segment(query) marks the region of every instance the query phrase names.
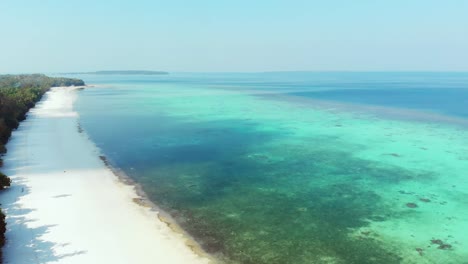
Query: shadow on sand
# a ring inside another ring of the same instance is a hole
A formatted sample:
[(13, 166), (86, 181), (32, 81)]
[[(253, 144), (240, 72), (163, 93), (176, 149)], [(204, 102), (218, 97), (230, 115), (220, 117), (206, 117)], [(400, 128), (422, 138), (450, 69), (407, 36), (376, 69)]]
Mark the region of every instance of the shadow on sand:
[[(21, 206), (21, 198), (29, 193), (29, 190), (25, 183), (25, 180), (20, 178), (14, 178), (14, 182), (11, 188), (5, 190), (0, 193), (1, 206), (7, 217), (6, 243), (3, 249), (3, 263), (26, 264), (42, 264), (56, 262), (65, 258), (77, 255), (86, 254), (86, 251), (77, 251), (65, 254), (57, 254), (55, 249), (62, 247), (66, 247), (68, 243), (57, 244), (43, 239), (43, 236), (47, 234), (55, 225), (49, 225), (35, 226), (36, 220), (30, 216), (34, 213), (34, 209), (25, 208)], [(21, 261), (19, 263), (14, 256), (18, 256), (21, 255)]]

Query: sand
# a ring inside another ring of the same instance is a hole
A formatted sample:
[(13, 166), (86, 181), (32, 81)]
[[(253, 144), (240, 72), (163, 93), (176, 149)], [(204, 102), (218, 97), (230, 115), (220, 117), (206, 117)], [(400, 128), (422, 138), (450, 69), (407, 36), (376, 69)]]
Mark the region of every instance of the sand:
[(7, 216), (7, 242), (4, 248), (4, 263), (24, 264), (43, 263), (139, 263), (208, 263), (212, 261), (206, 256), (194, 253), (188, 245), (190, 241), (186, 236), (174, 231), (158, 218), (158, 212), (134, 202), (134, 198), (138, 197), (135, 187), (123, 183), (99, 158), (99, 151), (84, 133), (80, 133), (77, 126), (78, 116), (72, 107), (77, 95), (76, 90), (69, 88), (53, 88), (29, 114), (27, 119), (13, 135), (7, 146), (8, 152), (4, 158), (6, 166), (1, 170), (12, 178), (13, 183), (11, 188), (0, 193), (0, 201)]

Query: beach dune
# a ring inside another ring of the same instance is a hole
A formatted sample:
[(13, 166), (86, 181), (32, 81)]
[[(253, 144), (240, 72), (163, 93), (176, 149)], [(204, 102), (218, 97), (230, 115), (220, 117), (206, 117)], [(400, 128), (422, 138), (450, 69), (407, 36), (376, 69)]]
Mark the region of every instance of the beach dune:
[(138, 197), (134, 187), (123, 183), (103, 163), (99, 158), (99, 151), (84, 133), (80, 133), (77, 128), (78, 116), (72, 107), (78, 93), (70, 88), (53, 88), (29, 114), (28, 118), (13, 135), (8, 145), (8, 153), (5, 157), (4, 172), (12, 177), (12, 187), (0, 193), (0, 201), (7, 216), (7, 243), (4, 248), (4, 263), (20, 264), (47, 263), (139, 263), (210, 263), (209, 258), (195, 253), (187, 244), (188, 239), (183, 235), (174, 231), (158, 219), (158, 213), (147, 207), (136, 204), (133, 200)]

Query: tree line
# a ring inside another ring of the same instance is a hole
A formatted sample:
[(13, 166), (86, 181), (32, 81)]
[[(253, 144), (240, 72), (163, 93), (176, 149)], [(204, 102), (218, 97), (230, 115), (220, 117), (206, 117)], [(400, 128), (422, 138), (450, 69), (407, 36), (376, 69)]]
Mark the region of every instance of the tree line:
[[(41, 74), (30, 74), (28, 75), (0, 75), (0, 155), (8, 152), (5, 146), (9, 139), (13, 130), (17, 129), (20, 122), (26, 119), (27, 113), (42, 97), (51, 87), (66, 86), (82, 86), (86, 84), (80, 79), (66, 78), (57, 78), (51, 77)], [(5, 242), (5, 238), (4, 233), (6, 229), (5, 216), (0, 208), (0, 264), (2, 260), (1, 249)], [(10, 186), (11, 180), (4, 174), (0, 171), (0, 190)], [(0, 167), (3, 167), (3, 160), (0, 156)]]

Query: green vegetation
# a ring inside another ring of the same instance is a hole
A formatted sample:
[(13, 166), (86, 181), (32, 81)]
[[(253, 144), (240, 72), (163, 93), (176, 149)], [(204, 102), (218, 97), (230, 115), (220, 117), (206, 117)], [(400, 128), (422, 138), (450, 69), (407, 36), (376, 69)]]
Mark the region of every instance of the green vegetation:
[(6, 187), (10, 186), (11, 182), (11, 181), (6, 175), (1, 172), (0, 173), (0, 190), (2, 190)]
[(53, 78), (38, 74), (31, 75), (0, 75), (0, 153), (5, 153), (7, 149), (3, 146), (7, 143), (12, 131), (18, 127), (20, 121), (24, 120), (29, 109), (35, 106), (35, 103), (40, 100), (44, 93), (50, 88), (56, 86), (70, 86), (75, 85), (77, 86), (84, 85), (83, 81), (78, 79), (60, 78)]
[[(30, 75), (0, 75), (0, 155), (7, 152), (5, 145), (11, 135), (12, 131), (18, 127), (20, 121), (26, 119), (26, 115), (30, 108), (34, 107), (36, 103), (41, 99), (44, 93), (54, 86), (79, 86), (84, 85), (83, 81), (78, 79), (62, 78), (54, 78), (39, 74), (34, 74)], [(4, 179), (6, 176), (0, 173), (0, 190), (9, 185), (9, 181)], [(4, 165), (3, 162), (0, 158), (0, 166)]]
[[(0, 75), (0, 154), (6, 153), (7, 150), (5, 146), (13, 130), (19, 127), (19, 122), (25, 119), (27, 113), (42, 97), (51, 87), (62, 86), (80, 86), (85, 85), (83, 81), (78, 79), (62, 78), (54, 78), (39, 74), (33, 74), (31, 75)], [(4, 233), (6, 228), (5, 216), (0, 208), (0, 248), (4, 245), (5, 241)], [(10, 186), (11, 180), (4, 174), (0, 172), (0, 190)], [(3, 166), (3, 161), (0, 157), (0, 167)], [(1, 263), (1, 251), (0, 249), (0, 261)]]

